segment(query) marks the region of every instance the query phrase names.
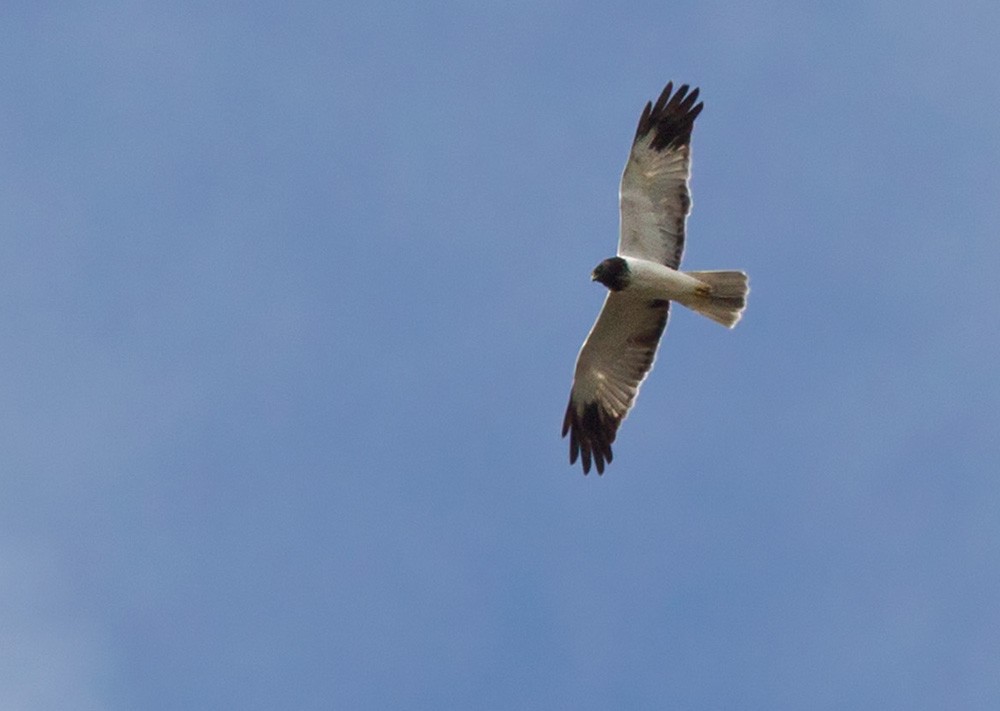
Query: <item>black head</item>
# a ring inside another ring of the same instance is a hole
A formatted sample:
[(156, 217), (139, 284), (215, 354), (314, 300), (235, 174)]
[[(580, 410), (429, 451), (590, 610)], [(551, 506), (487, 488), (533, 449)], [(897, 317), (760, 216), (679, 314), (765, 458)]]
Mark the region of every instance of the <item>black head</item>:
[(594, 270), (592, 274), (592, 280), (598, 281), (612, 291), (619, 291), (625, 288), (628, 284), (630, 280), (630, 274), (627, 261), (620, 257), (612, 257), (601, 262)]

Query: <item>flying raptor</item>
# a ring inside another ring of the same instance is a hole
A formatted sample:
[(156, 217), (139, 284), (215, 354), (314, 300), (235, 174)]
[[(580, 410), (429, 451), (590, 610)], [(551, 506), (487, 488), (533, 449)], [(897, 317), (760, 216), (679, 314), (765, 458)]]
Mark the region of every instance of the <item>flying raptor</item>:
[(571, 465), (580, 457), (585, 475), (593, 464), (600, 475), (613, 457), (612, 446), (621, 423), (631, 409), (642, 382), (651, 369), (668, 319), (671, 301), (675, 301), (727, 327), (732, 329), (741, 318), (749, 288), (747, 275), (739, 271), (679, 272), (685, 239), (685, 223), (691, 207), (689, 187), (692, 124), (704, 107), (698, 100), (699, 89), (683, 85), (675, 91), (669, 82), (655, 103), (645, 104), (620, 184), (620, 234), (617, 255), (601, 262), (591, 276), (609, 289), (604, 305), (578, 356), (561, 435), (570, 435), (569, 455)]

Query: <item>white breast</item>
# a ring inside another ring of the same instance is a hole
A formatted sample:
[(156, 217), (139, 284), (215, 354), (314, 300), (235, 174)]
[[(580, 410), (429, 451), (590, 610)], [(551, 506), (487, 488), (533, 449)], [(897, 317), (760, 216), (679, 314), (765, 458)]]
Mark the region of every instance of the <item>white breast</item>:
[(624, 258), (628, 264), (630, 275), (630, 281), (626, 291), (647, 295), (651, 298), (657, 298), (684, 301), (686, 297), (692, 296), (698, 291), (698, 287), (705, 288), (704, 284), (693, 277), (655, 262), (627, 256)]

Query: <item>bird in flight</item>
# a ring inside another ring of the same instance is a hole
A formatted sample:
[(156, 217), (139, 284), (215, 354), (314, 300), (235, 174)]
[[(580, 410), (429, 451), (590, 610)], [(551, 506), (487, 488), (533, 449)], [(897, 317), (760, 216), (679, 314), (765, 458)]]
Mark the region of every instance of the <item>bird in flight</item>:
[(685, 222), (692, 206), (688, 184), (690, 173), (690, 142), (694, 122), (704, 107), (698, 100), (699, 89), (683, 85), (675, 91), (669, 82), (655, 103), (645, 104), (620, 184), (620, 234), (617, 255), (599, 263), (591, 276), (610, 290), (601, 311), (578, 355), (572, 388), (561, 434), (570, 436), (569, 453), (571, 465), (580, 457), (585, 475), (594, 464), (599, 475), (613, 459), (612, 448), (619, 426), (630, 410), (643, 380), (651, 369), (669, 316), (670, 303), (675, 301), (731, 329), (740, 320), (749, 290), (747, 274), (740, 271), (679, 271), (685, 240)]

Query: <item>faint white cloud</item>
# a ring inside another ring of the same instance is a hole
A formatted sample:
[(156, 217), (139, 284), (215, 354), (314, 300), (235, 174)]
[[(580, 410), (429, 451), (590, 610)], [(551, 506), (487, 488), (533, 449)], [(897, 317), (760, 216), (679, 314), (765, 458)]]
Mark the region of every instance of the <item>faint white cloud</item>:
[(112, 665), (108, 646), (99, 633), (82, 620), (64, 594), (67, 588), (51, 555), (43, 547), (6, 541), (0, 545), (0, 626), (0, 708), (26, 711), (71, 708), (83, 711), (110, 708), (108, 696)]

